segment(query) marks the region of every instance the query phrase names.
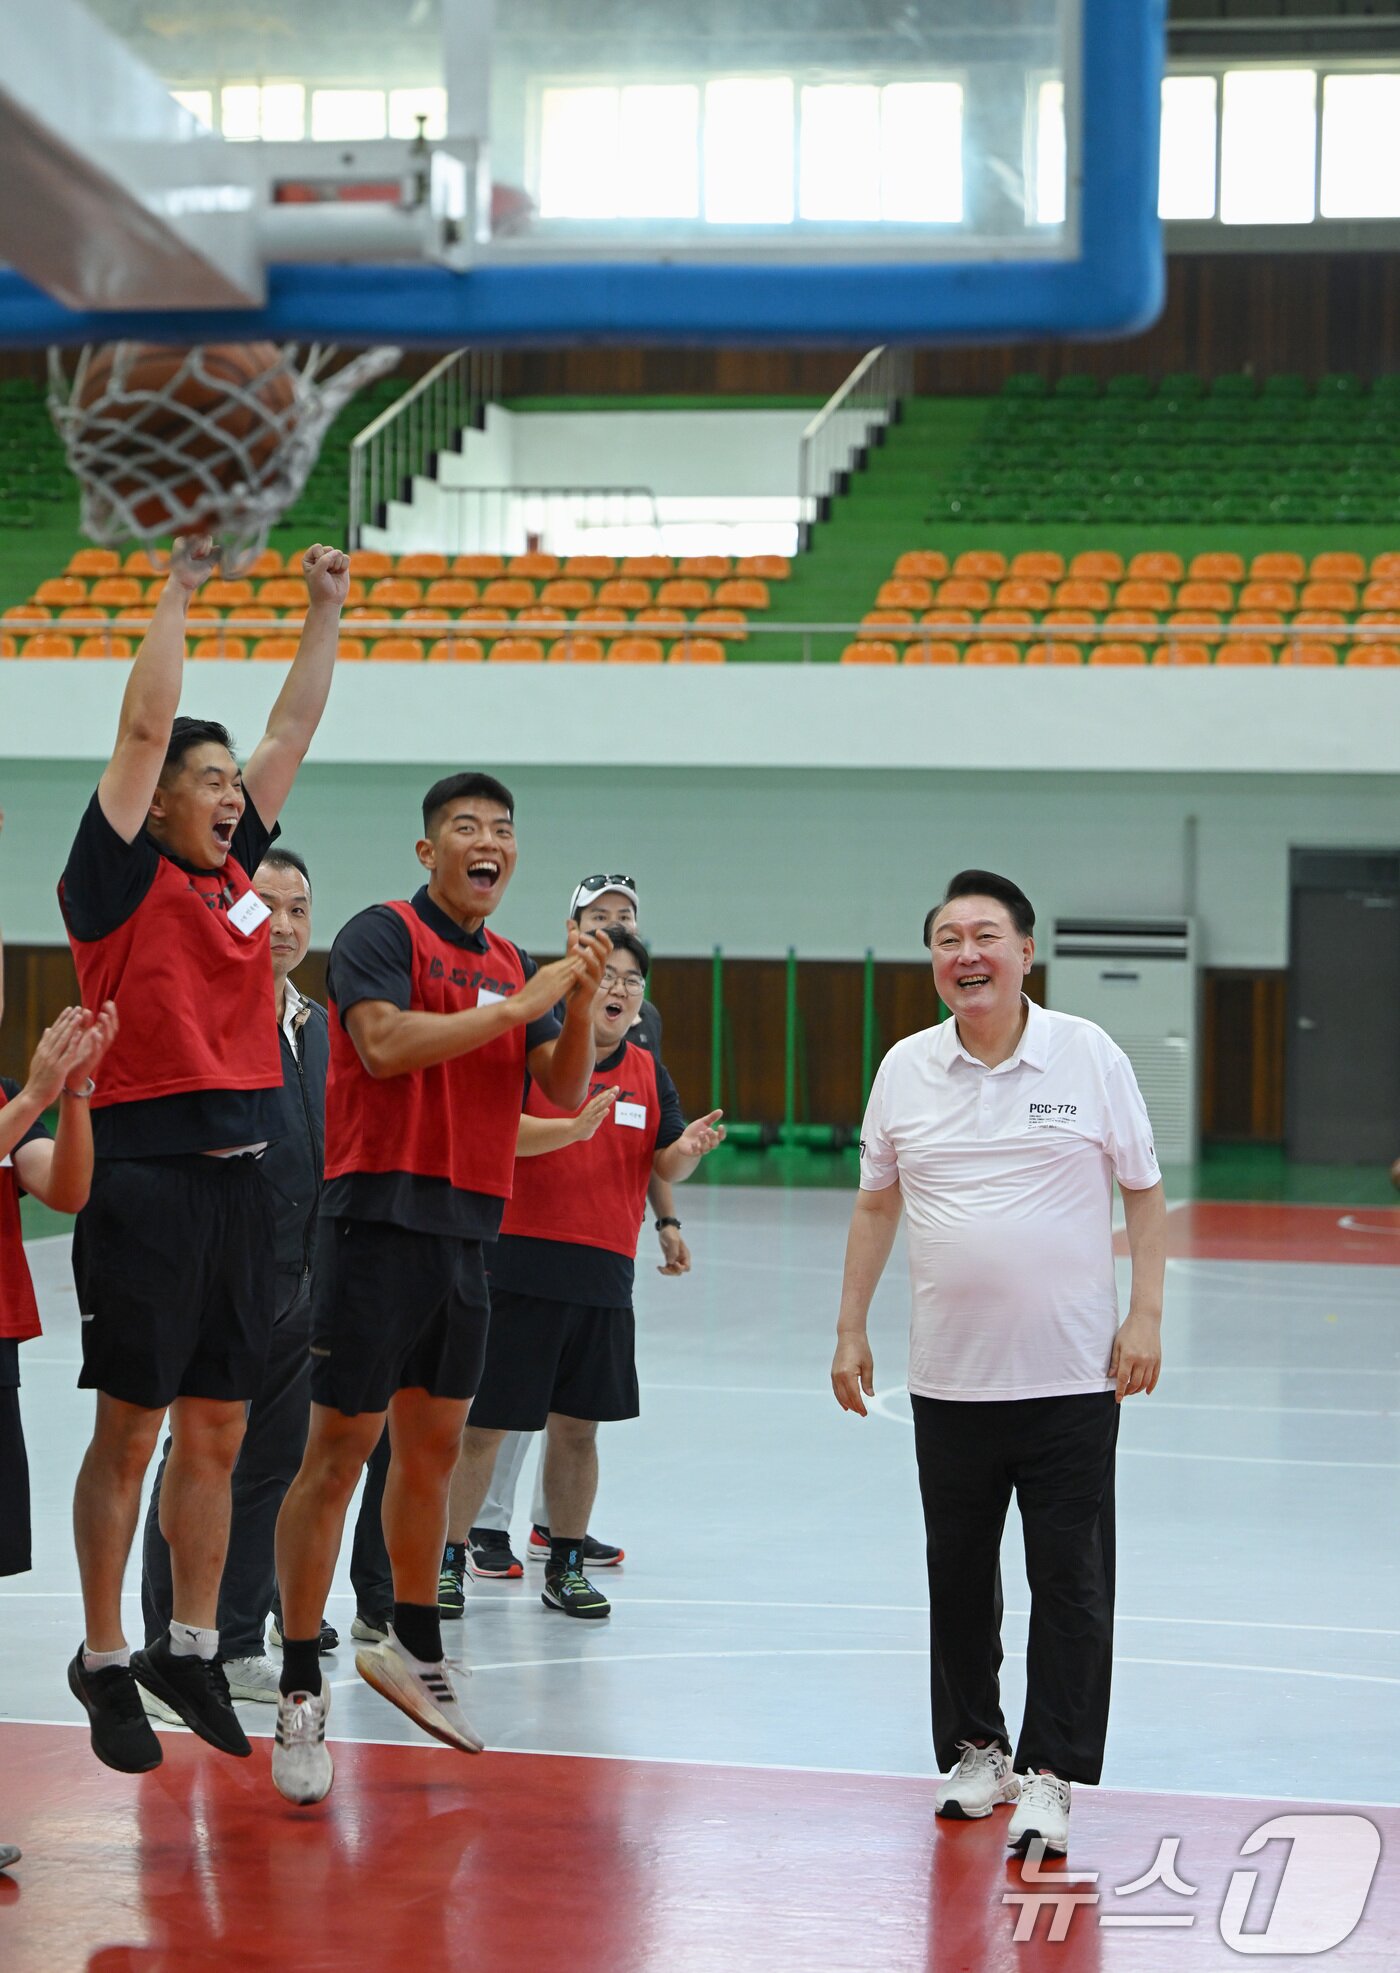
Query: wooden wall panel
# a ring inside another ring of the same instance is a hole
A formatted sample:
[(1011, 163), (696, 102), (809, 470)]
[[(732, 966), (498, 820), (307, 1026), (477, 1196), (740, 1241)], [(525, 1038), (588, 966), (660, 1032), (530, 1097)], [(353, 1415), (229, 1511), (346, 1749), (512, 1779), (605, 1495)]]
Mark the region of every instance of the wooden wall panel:
[(1205, 973), (1203, 1013), (1201, 1115), (1202, 1136), (1208, 1140), (1282, 1143), (1284, 1135), (1286, 972), (1222, 969)]

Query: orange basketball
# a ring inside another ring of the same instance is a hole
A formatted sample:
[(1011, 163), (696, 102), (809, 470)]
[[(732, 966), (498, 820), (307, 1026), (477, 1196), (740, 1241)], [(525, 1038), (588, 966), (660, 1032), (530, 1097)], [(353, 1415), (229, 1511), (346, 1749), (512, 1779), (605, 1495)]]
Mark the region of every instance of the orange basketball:
[[(169, 522), (166, 501), (184, 511), (180, 524), (189, 529), (208, 527), (216, 517), (203, 510), (211, 495), (206, 477), (180, 475), (179, 460), (201, 463), (222, 489), (259, 476), (288, 428), (296, 391), (291, 373), (279, 366), (281, 352), (274, 343), (205, 345), (196, 351), (139, 343), (101, 345), (90, 357), (73, 401), (86, 410), (100, 404), (104, 424), (121, 428), (112, 449), (119, 467), (124, 455), (160, 481), (166, 497), (138, 498), (146, 482), (139, 476), (110, 475), (111, 490), (130, 502), (138, 526), (159, 530)], [(243, 458), (224, 449), (230, 440), (243, 441)]]

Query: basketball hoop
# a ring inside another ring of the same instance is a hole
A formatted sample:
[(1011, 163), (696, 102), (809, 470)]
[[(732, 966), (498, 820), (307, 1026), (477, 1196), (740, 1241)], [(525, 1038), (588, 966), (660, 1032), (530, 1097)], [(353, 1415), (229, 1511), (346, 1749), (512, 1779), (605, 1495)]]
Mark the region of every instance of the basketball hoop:
[(329, 425), (357, 390), (395, 367), (403, 353), (398, 347), (371, 348), (333, 369), (338, 349), (314, 344), (299, 361), (297, 346), (265, 343), (210, 345), (181, 350), (148, 344), (120, 342), (83, 348), (70, 379), (60, 349), (49, 349), (49, 409), (82, 492), (80, 525), (91, 540), (108, 545), (135, 539), (149, 546), (162, 537), (182, 533), (214, 533), (224, 571), (235, 574), (264, 547), (270, 530), (302, 492)]

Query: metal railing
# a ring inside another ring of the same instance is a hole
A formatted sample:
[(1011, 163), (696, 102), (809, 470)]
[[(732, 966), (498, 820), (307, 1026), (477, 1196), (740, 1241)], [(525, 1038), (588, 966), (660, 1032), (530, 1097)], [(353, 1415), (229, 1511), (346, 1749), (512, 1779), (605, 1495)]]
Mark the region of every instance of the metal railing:
[(452, 501), (451, 538), (431, 543), (442, 552), (518, 554), (533, 546), (546, 550), (561, 544), (565, 553), (587, 552), (587, 534), (594, 529), (630, 530), (637, 536), (630, 553), (662, 552), (661, 522), (655, 490), (646, 486), (513, 484), (492, 486), (441, 485), (436, 492)]
[(829, 500), (844, 489), (856, 460), (885, 426), (898, 419), (900, 402), (912, 391), (913, 357), (909, 349), (880, 345), (868, 352), (805, 428), (799, 446), (799, 482), (801, 545), (805, 547), (812, 524), (823, 517)]
[(365, 526), (382, 525), (389, 501), (408, 499), (415, 476), (434, 474), (440, 453), (462, 449), (466, 432), (483, 425), (487, 405), (499, 397), (501, 367), (499, 352), (464, 349), (449, 353), (354, 437), (350, 450), (349, 481), (349, 547), (359, 546)]

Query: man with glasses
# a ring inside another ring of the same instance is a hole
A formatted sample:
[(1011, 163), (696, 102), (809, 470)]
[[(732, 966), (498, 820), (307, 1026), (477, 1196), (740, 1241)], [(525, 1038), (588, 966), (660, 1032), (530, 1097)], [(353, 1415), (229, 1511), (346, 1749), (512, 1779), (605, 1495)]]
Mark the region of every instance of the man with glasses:
[[(525, 1571), (511, 1546), (510, 1529), (519, 1478), (533, 1434), (509, 1431), (502, 1439), (487, 1495), (464, 1538), (447, 1542), (438, 1590), (442, 1615), (457, 1618), (464, 1610), (464, 1569), (479, 1579), (519, 1580)], [(599, 873), (583, 878), (572, 893), (569, 915), (583, 933), (617, 927), (636, 934), (640, 895), (635, 877), (620, 873)], [(691, 1256), (683, 1237), (670, 1182), (654, 1172), (647, 1191), (663, 1256), (658, 1272), (675, 1277), (690, 1272)], [(541, 1563), (550, 1554), (550, 1531), (544, 1491), (544, 1455), (537, 1461), (526, 1554)], [(662, 1024), (658, 1008), (644, 996), (628, 1031), (628, 1041), (649, 1051), (658, 1065), (661, 1060)], [(586, 1562), (590, 1568), (615, 1567), (624, 1560), (624, 1549), (587, 1533), (584, 1545)], [(465, 1525), (454, 1514), (449, 1526), (456, 1529)]]
[(521, 1122), (512, 1192), (489, 1263), (493, 1312), (482, 1375), (454, 1481), (454, 1527), (472, 1519), (485, 1495), (501, 1438), (509, 1431), (546, 1431), (544, 1482), (550, 1534), (542, 1602), (574, 1619), (604, 1619), (612, 1606), (585, 1576), (584, 1537), (597, 1486), (597, 1422), (635, 1417), (639, 1409), (632, 1302), (635, 1251), (649, 1180), (658, 1170), (671, 1184), (683, 1181), (724, 1137), (718, 1111), (687, 1126), (666, 1068), (628, 1037), (643, 996), (650, 956), (635, 933), (611, 928), (612, 955), (594, 1002), (595, 1067), (585, 1105), (576, 1115), (560, 1109), (532, 1083)]

